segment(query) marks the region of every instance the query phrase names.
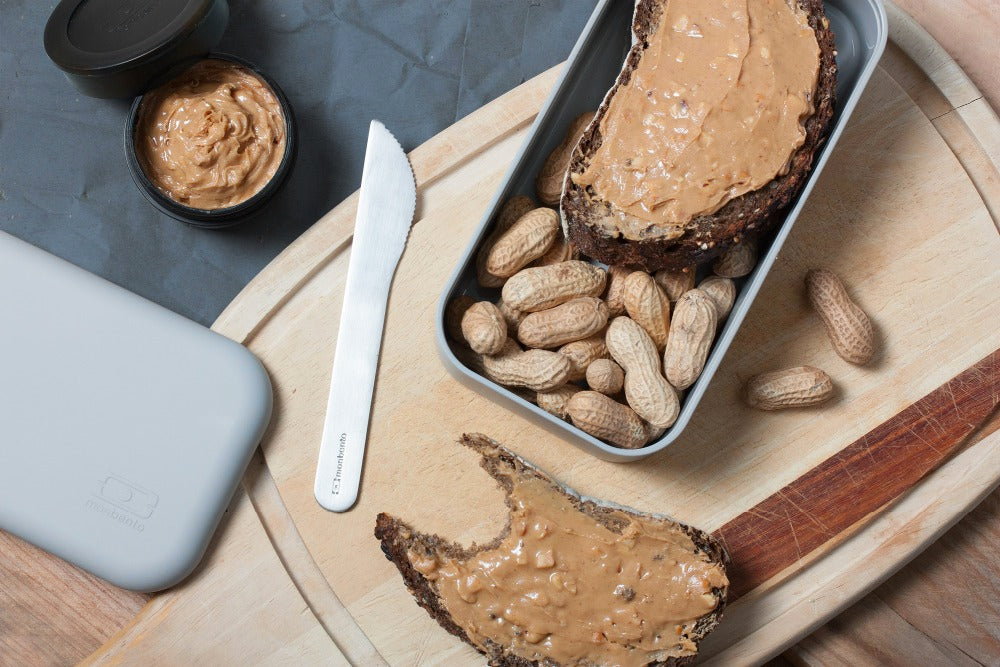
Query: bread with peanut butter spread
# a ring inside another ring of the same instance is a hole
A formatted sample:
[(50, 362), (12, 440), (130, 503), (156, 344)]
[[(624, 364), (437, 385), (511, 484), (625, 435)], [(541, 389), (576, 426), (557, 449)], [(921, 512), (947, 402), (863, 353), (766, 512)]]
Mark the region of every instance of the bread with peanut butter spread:
[(645, 269), (681, 268), (706, 262), (743, 239), (754, 238), (769, 227), (805, 184), (816, 154), (827, 135), (834, 109), (836, 74), (834, 38), (820, 0), (638, 0), (632, 26), (635, 39), (620, 74), (572, 154), (560, 203), (566, 234), (584, 254), (611, 265), (638, 265)]
[(395, 517), (379, 513), (374, 531), (387, 558), (395, 564), (416, 601), (445, 629), (486, 655), (491, 665), (518, 667), (533, 665), (683, 665), (695, 659), (699, 642), (719, 623), (728, 588), (725, 551), (709, 534), (673, 520), (581, 497), (486, 436), (467, 433), (460, 442), (482, 455), (481, 465), (505, 492), (510, 515), (503, 532), (488, 544), (465, 548), (438, 536), (421, 533)]

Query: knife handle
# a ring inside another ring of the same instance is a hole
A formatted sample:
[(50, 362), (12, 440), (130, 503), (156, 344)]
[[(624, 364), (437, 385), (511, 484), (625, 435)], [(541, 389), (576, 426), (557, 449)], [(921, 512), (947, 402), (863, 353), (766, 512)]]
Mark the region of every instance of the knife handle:
[(359, 490), (374, 388), (386, 312), (389, 280), (373, 289), (371, 281), (363, 287), (359, 283), (362, 279), (352, 262), (349, 271), (334, 358), (330, 389), (313, 493), (321, 507), (336, 512), (344, 512), (355, 504)]

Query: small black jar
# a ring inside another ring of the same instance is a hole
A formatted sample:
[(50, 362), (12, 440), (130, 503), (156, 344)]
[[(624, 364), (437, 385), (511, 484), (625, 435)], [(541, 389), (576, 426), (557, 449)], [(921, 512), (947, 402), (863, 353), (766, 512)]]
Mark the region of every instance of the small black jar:
[(208, 228), (223, 228), (239, 223), (261, 208), (283, 185), (293, 166), (297, 149), (296, 126), (292, 109), (281, 89), (272, 79), (253, 64), (243, 59), (227, 54), (211, 53), (205, 59), (228, 61), (244, 67), (268, 85), (280, 105), (284, 121), (285, 143), (283, 154), (276, 170), (264, 186), (248, 199), (229, 207), (210, 209), (194, 208), (178, 202), (161, 191), (146, 174), (137, 153), (137, 132), (140, 128), (140, 114), (145, 96), (137, 97), (133, 102), (129, 111), (124, 132), (124, 147), (127, 165), (133, 180), (150, 203), (160, 211), (176, 219), (196, 226)]
[[(125, 126), (125, 156), (132, 178), (145, 196), (158, 210), (176, 219), (196, 226), (214, 228), (231, 226), (243, 220), (256, 211), (280, 189), (292, 168), (297, 150), (296, 126), (291, 106), (278, 85), (255, 65), (232, 55), (209, 55), (221, 39), (229, 19), (229, 7), (226, 0), (62, 0), (53, 11), (45, 27), (44, 42), (47, 54), (79, 91), (88, 96), (104, 98), (135, 98)], [(286, 141), (285, 150), (279, 167), (264, 188), (245, 201), (233, 206), (219, 209), (196, 209), (176, 202), (157, 189), (143, 171), (136, 156), (135, 135), (138, 113), (144, 93), (170, 80), (195, 63), (207, 57), (232, 61), (252, 71), (270, 87), (280, 104), (285, 119)]]

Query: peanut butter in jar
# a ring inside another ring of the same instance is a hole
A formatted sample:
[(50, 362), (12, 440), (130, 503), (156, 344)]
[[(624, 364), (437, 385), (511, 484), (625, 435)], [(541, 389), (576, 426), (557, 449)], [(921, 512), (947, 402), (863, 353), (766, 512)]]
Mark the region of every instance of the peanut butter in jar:
[(145, 95), (139, 107), (133, 142), (137, 160), (144, 174), (159, 192), (180, 205), (200, 210), (218, 210), (236, 206), (254, 197), (276, 176), (286, 155), (287, 125), (282, 103), (271, 86), (250, 68), (228, 60), (210, 58), (197, 63), (170, 81)]

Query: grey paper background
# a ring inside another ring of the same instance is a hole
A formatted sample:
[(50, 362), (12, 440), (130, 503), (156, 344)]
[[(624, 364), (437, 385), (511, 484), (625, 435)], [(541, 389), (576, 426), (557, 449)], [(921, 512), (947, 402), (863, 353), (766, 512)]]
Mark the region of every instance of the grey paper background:
[(298, 122), (300, 145), (296, 165), (285, 187), (258, 215), (239, 227), (218, 232), (190, 227), (157, 212), (133, 185), (123, 158), (123, 131), (129, 100), (97, 100), (79, 94), (45, 55), (42, 40), (44, 25), (56, 1), (0, 0), (0, 228), (203, 324), (210, 325), (232, 298), (274, 257), (320, 217), (359, 187), (368, 123), (380, 118), (408, 151), (507, 90), (566, 59), (596, 0), (314, 0), (270, 1), (230, 0), (231, 20), (218, 50), (248, 59), (272, 76), (290, 99)]

